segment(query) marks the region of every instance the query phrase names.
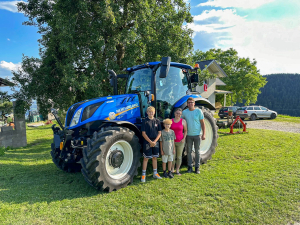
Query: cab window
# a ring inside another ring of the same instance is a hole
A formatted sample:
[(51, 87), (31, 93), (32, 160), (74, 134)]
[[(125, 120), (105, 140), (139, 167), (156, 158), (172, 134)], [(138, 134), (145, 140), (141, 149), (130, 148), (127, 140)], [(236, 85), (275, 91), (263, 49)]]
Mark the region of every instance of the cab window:
[(126, 88), (126, 94), (128, 94), (136, 92), (142, 92), (146, 91), (151, 90), (151, 78), (152, 70), (149, 68), (144, 68), (146, 69), (142, 69), (131, 72), (128, 77)]

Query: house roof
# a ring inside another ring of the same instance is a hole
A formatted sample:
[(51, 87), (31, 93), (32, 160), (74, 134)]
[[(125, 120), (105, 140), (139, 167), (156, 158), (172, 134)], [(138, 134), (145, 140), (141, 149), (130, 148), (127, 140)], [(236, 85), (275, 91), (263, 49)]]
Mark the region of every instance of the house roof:
[(227, 75), (224, 71), (215, 60), (208, 60), (204, 61), (195, 62), (198, 63), (201, 70), (203, 70), (207, 69), (211, 72), (216, 74), (220, 77), (227, 77)]
[(5, 79), (1, 78), (0, 79), (0, 87), (9, 86), (13, 86), (15, 85), (11, 82)]
[(219, 90), (215, 90), (214, 93), (217, 94), (231, 94), (232, 92), (231, 91)]
[(221, 86), (226, 86), (226, 85), (223, 81), (218, 78), (216, 78), (216, 85)]

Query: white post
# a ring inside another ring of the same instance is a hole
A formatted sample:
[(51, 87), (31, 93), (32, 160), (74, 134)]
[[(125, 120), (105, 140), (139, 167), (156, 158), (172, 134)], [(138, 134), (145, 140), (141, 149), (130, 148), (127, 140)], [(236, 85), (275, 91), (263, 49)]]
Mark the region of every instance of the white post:
[(226, 92), (224, 95), (224, 106), (223, 107), (227, 106), (226, 105)]

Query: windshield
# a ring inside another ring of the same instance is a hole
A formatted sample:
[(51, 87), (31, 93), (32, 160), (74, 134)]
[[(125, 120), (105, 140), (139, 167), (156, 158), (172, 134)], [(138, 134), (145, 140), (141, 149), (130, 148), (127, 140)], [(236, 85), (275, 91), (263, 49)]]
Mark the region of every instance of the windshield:
[(157, 103), (158, 117), (163, 118), (161, 119), (167, 118), (170, 116), (171, 110), (174, 104), (181, 98), (187, 94), (185, 93), (189, 90), (187, 77), (186, 75), (182, 68), (173, 67), (171, 66), (168, 73), (166, 78), (160, 78), (159, 76), (160, 72), (160, 68), (159, 67), (156, 73), (156, 87)]
[(131, 72), (129, 75), (126, 87), (126, 94), (133, 93), (137, 91), (140, 92), (151, 90), (151, 78), (152, 70), (149, 68), (144, 68), (146, 69), (142, 69)]

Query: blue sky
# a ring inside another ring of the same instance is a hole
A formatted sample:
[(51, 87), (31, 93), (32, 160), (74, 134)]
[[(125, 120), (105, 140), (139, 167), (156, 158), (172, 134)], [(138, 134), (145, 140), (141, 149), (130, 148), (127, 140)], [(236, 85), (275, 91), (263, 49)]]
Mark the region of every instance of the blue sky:
[[(300, 46), (299, 42), (300, 38), (300, 0), (186, 0), (191, 6), (191, 12), (194, 17), (194, 22), (186, 25), (194, 30), (193, 40), (195, 49), (206, 51), (211, 48), (220, 48), (224, 50), (232, 47), (238, 51), (240, 57), (248, 57), (257, 60), (257, 66), (262, 75), (273, 73), (300, 73)], [(37, 40), (40, 36), (37, 32), (37, 28), (21, 24), (27, 19), (22, 13), (18, 13), (16, 6), (17, 1), (0, 0), (0, 77), (5, 78), (12, 78), (11, 70), (17, 70), (22, 60), (22, 55), (37, 57), (39, 56), (39, 46)], [(7, 87), (0, 90), (6, 91)]]

